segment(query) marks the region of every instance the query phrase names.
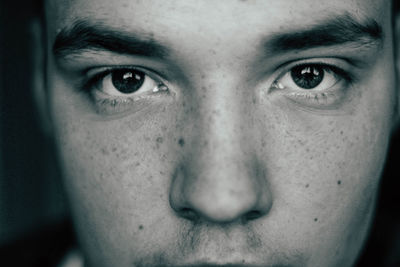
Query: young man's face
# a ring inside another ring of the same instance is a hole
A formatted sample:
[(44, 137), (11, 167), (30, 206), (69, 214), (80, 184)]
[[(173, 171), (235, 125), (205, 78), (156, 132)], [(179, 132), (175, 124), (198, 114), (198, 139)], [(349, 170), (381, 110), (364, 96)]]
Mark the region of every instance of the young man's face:
[(395, 82), (390, 1), (349, 0), (189, 1), (73, 0), (67, 1), (48, 1), (46, 9), (48, 45), (47, 79), (50, 109), (74, 219), (83, 250), (90, 266), (211, 266), (227, 264), (231, 266), (351, 266), (364, 242), (372, 216), (394, 114), (395, 100)]

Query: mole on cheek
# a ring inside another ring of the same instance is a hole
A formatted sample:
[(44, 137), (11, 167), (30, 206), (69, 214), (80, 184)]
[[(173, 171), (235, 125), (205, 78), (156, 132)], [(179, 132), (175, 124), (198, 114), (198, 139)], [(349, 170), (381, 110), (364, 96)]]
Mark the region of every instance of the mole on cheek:
[(159, 149), (160, 146), (163, 142), (163, 138), (162, 137), (158, 137), (156, 140), (156, 149)]
[(178, 144), (182, 147), (183, 147), (185, 143), (184, 139), (181, 137), (180, 139), (179, 137)]
[(141, 230), (144, 228), (143, 225), (139, 225), (138, 229)]

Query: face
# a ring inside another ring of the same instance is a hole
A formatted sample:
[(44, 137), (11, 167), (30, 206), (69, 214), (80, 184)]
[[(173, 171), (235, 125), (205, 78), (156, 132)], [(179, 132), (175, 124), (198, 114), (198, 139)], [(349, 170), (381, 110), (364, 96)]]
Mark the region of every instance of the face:
[(352, 266), (362, 246), (373, 214), (380, 174), (383, 165), (394, 114), (395, 82), (390, 1), (349, 0), (191, 1), (72, 0), (68, 1), (48, 1), (46, 6), (48, 46), (47, 77), (49, 108), (75, 225), (88, 266), (211, 266), (228, 264), (238, 266)]

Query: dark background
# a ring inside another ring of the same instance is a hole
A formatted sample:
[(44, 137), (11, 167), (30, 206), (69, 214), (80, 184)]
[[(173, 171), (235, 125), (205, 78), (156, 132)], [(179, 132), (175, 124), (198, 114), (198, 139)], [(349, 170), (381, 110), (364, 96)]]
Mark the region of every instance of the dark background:
[[(32, 81), (32, 70), (31, 33), (29, 22), (37, 10), (34, 1), (0, 1), (0, 260), (8, 266), (52, 266), (74, 241), (61, 184), (60, 174), (51, 143), (51, 139), (41, 131), (34, 105), (31, 85)], [(398, 132), (393, 137), (384, 172), (376, 216), (370, 237), (358, 266), (400, 266), (400, 160), (400, 136)]]

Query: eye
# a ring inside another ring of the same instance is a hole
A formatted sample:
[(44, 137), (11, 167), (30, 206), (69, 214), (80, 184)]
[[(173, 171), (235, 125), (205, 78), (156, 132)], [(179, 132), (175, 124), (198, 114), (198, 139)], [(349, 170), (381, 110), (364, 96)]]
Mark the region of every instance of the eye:
[(273, 91), (278, 91), (282, 95), (300, 105), (315, 108), (321, 108), (326, 109), (337, 108), (346, 95), (347, 90), (354, 80), (352, 73), (332, 64), (324, 63), (304, 63), (302, 64), (298, 64), (288, 69), (274, 81), (270, 89)]
[(335, 67), (326, 65), (314, 64), (309, 64), (303, 65), (296, 66), (292, 68), (282, 76), (274, 82), (273, 86), (280, 89), (305, 90), (316, 90), (320, 91), (329, 89), (336, 84), (344, 80), (344, 75), (341, 76), (342, 72)]
[(96, 113), (106, 115), (110, 115), (122, 113), (129, 111), (134, 111), (140, 106), (153, 103), (157, 95), (158, 96), (169, 94), (169, 89), (158, 75), (150, 71), (141, 69), (134, 67), (113, 67), (109, 68), (96, 68), (87, 72), (88, 80), (83, 86), (83, 91), (88, 95), (94, 106)]
[(110, 96), (126, 97), (138, 94), (140, 92), (141, 94), (144, 93), (158, 92), (160, 90), (166, 90), (166, 87), (160, 82), (150, 77), (142, 71), (135, 69), (118, 69), (114, 70), (110, 70), (103, 74), (103, 78), (100, 78), (95, 88), (100, 92)]

